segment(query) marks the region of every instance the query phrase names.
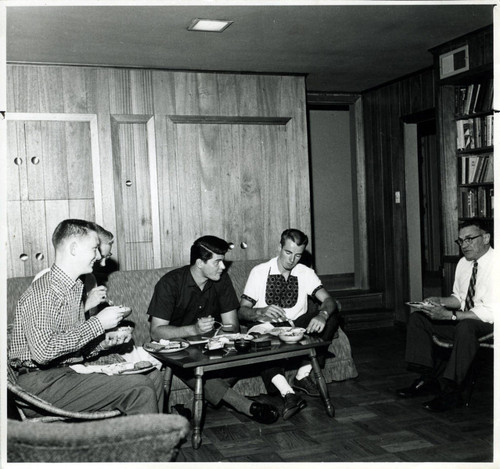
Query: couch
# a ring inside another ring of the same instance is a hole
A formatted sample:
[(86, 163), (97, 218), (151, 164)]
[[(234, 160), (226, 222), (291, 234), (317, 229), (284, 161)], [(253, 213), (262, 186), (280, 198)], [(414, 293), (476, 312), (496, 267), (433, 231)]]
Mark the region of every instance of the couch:
[(60, 423), (21, 422), (9, 419), (7, 425), (8, 438), (7, 453), (7, 462), (84, 462), (163, 462), (174, 461), (178, 453), (180, 442), (185, 439), (189, 431), (189, 422), (183, 417), (176, 415), (134, 415), (92, 422)]
[[(108, 296), (114, 303), (128, 306), (132, 308), (132, 313), (127, 319), (135, 324), (133, 335), (135, 344), (141, 346), (150, 340), (148, 316), (146, 312), (156, 284), (163, 275), (177, 267), (164, 267), (164, 268), (130, 271), (123, 271), (117, 270), (99, 278), (100, 282), (106, 284), (108, 289)], [(349, 340), (340, 327), (328, 350), (330, 355), (327, 359), (323, 372), (326, 382), (341, 381), (357, 377), (358, 373), (352, 358)], [(240, 297), (251, 269), (262, 261), (252, 260), (228, 262), (228, 272), (231, 278), (238, 297)], [(32, 276), (7, 279), (7, 302), (8, 324), (12, 323), (17, 300), (32, 281)], [(185, 384), (174, 376), (169, 390), (168, 399), (169, 410), (174, 404), (190, 402), (193, 393)], [(234, 389), (247, 396), (256, 396), (266, 391), (260, 376), (249, 376), (239, 380)], [(286, 372), (289, 378), (293, 375), (293, 369)]]

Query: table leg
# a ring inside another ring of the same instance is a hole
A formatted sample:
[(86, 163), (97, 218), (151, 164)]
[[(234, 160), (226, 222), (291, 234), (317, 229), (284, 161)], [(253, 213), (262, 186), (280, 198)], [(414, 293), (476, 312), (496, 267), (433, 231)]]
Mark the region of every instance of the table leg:
[[(164, 371), (164, 390), (166, 398), (165, 408), (167, 413), (171, 413), (171, 411), (169, 407), (168, 406), (168, 399), (170, 395), (171, 384), (172, 380), (173, 373), (172, 368), (171, 368), (167, 366)], [(161, 409), (160, 412), (162, 411)]]
[(330, 417), (334, 417), (335, 413), (335, 409), (331, 401), (326, 383), (320, 367), (318, 363), (317, 358), (316, 349), (312, 348), (309, 353), (314, 374), (316, 378), (320, 393), (325, 405), (327, 413)]
[(201, 444), (201, 425), (203, 413), (203, 368), (198, 366), (195, 370), (195, 378), (196, 380), (194, 393), (193, 412), (193, 416), (194, 426), (192, 436), (192, 447), (197, 450)]

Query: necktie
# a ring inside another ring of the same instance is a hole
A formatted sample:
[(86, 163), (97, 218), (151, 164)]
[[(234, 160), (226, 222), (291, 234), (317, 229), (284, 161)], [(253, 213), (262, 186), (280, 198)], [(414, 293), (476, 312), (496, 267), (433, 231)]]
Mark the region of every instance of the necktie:
[(465, 302), (465, 311), (469, 311), (473, 308), (474, 304), (475, 286), (476, 282), (478, 262), (476, 260), (474, 263), (472, 272), (469, 285)]

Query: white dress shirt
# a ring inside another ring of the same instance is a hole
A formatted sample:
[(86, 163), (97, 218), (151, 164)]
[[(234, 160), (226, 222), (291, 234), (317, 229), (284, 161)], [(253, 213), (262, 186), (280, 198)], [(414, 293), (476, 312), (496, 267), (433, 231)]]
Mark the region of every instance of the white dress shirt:
[[(495, 288), (494, 279), (494, 263), (495, 256), (494, 249), (490, 247), (489, 250), (478, 259), (478, 264), (474, 299), (474, 305), (471, 311), (475, 313), (481, 321), (490, 323), (494, 323), (494, 311), (499, 308), (498, 293), (499, 287)], [(456, 270), (452, 296), (456, 297), (460, 302), (460, 309), (464, 311), (466, 297), (473, 268), (474, 260), (469, 261), (463, 256), (458, 263)]]

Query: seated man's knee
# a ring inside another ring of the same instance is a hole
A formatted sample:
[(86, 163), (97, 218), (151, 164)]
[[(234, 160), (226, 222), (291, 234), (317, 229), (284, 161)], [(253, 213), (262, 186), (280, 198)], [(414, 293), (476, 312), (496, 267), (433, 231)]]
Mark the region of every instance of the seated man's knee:
[(469, 337), (473, 336), (478, 338), (480, 334), (477, 327), (476, 327), (479, 321), (474, 319), (463, 319), (465, 320), (458, 321), (456, 325), (455, 334), (456, 338), (463, 337)]
[(127, 387), (135, 387), (139, 389), (143, 389), (145, 392), (149, 393), (148, 389), (156, 395), (156, 387), (155, 382), (151, 379), (146, 376), (148, 375), (135, 375), (133, 376), (129, 376), (126, 378), (134, 378), (127, 383)]
[(429, 318), (425, 314), (425, 313), (418, 311), (417, 311), (410, 314), (409, 317), (408, 321), (407, 328), (417, 327), (418, 328), (425, 326), (431, 322)]

